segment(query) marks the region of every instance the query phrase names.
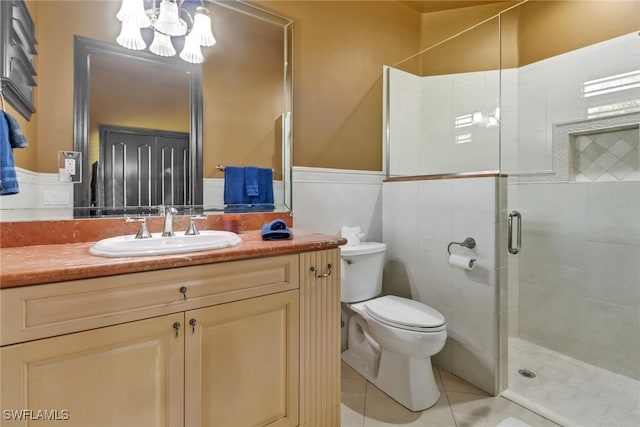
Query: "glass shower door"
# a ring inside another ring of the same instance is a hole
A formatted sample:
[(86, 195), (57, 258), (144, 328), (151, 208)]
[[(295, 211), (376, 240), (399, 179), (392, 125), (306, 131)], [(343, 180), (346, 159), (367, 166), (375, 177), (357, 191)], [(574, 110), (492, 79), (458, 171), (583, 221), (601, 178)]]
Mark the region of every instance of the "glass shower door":
[[(502, 14), (501, 121), (501, 170), (509, 175), (508, 210), (521, 213), (522, 248), (518, 255), (509, 254), (508, 317), (508, 388), (504, 395), (564, 425), (595, 426), (601, 425), (634, 426), (640, 422), (640, 208), (640, 49), (638, 5), (625, 2), (591, 5), (566, 2), (528, 2)], [(618, 35), (604, 29), (611, 18), (619, 22)], [(578, 16), (582, 19), (561, 19)]]

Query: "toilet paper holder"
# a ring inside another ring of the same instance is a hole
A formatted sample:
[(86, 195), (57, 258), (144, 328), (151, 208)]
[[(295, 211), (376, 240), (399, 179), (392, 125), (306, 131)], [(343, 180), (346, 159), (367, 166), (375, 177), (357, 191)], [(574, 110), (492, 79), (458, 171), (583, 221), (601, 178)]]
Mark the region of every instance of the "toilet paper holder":
[(450, 242), (447, 248), (449, 255), (451, 255), (451, 246), (455, 244), (455, 245), (459, 245), (470, 249), (474, 249), (476, 246), (476, 241), (472, 237), (468, 237), (462, 242)]

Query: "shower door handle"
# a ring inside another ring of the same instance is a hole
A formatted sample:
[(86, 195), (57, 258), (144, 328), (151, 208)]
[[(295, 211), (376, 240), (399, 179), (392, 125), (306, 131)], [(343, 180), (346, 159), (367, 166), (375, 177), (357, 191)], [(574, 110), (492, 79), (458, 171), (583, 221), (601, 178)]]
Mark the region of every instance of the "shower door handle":
[[(508, 252), (515, 255), (519, 253), (521, 248), (522, 226), (522, 220), (521, 215), (519, 211), (514, 210), (509, 214), (508, 219)], [(513, 246), (513, 226), (514, 218), (518, 219), (517, 220), (517, 228), (516, 247)]]

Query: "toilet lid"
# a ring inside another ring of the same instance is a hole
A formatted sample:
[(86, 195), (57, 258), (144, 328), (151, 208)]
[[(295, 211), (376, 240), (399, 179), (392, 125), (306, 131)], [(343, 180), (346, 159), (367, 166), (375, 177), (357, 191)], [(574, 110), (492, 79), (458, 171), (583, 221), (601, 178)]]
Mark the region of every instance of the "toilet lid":
[(445, 324), (445, 319), (443, 315), (436, 310), (420, 302), (395, 296), (388, 295), (371, 300), (366, 302), (365, 309), (369, 315), (381, 322), (399, 328), (420, 331), (427, 331), (442, 330)]

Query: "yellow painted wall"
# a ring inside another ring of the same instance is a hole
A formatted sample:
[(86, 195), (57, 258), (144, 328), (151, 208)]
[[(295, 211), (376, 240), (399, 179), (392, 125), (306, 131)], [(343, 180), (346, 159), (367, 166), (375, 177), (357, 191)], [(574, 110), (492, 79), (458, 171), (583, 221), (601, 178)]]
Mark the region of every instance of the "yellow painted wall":
[[(612, 38), (640, 30), (640, 0), (555, 1), (531, 1), (520, 7), (505, 13), (505, 19), (511, 27), (517, 27), (517, 36), (518, 67)], [(569, 21), (573, 25), (566, 25)]]
[(405, 6), (391, 1), (260, 1), (259, 4), (294, 21), (294, 48), (293, 52), (294, 82), (294, 165), (302, 166), (367, 170), (382, 170), (382, 67), (397, 62), (419, 49), (420, 14)]
[[(446, 12), (435, 12), (423, 15), (396, 1), (284, 1), (262, 0), (258, 5), (290, 18), (295, 22), (293, 55), (294, 75), (294, 165), (367, 170), (380, 170), (382, 166), (382, 66), (396, 64), (425, 47), (444, 39), (477, 21), (505, 7), (503, 3)], [(56, 172), (57, 150), (70, 150), (73, 145), (73, 35), (77, 34), (101, 40), (115, 40), (120, 28), (115, 17), (120, 1), (43, 1), (29, 0), (28, 5), (37, 24), (36, 34), (38, 41), (36, 105), (37, 111), (32, 120), (23, 124), (32, 146), (25, 150), (16, 150), (16, 165), (39, 172)], [(518, 27), (518, 40), (510, 45), (503, 43), (503, 52), (510, 48), (510, 60), (520, 65), (638, 29), (638, 1), (613, 1), (597, 0), (588, 2), (540, 1), (534, 5), (537, 23)], [(546, 28), (567, 21), (582, 20), (584, 32), (549, 33)], [(207, 153), (205, 160), (205, 176), (211, 176), (220, 154)], [(430, 63), (450, 66), (448, 54)], [(265, 140), (277, 139), (277, 122), (272, 135), (265, 135)], [(268, 153), (258, 150), (259, 156), (278, 156), (275, 152)], [(207, 133), (204, 143), (211, 138)]]

